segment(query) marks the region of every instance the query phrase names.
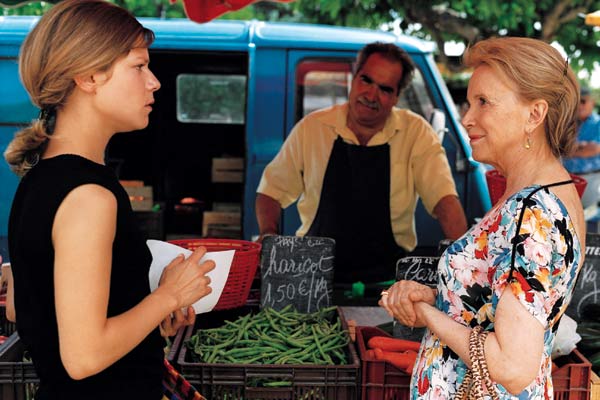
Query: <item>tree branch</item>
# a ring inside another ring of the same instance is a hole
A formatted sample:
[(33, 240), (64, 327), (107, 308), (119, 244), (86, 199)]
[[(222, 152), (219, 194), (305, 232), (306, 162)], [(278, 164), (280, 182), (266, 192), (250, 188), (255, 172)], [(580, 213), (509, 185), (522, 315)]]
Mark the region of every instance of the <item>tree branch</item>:
[(547, 42), (549, 42), (553, 40), (561, 26), (562, 25), (573, 20), (573, 19), (577, 18), (579, 13), (585, 13), (591, 4), (592, 2), (589, 0), (580, 6), (574, 7), (571, 6), (571, 0), (559, 0), (547, 16), (541, 20), (542, 26), (541, 39)]
[(422, 24), (432, 36), (438, 47), (438, 59), (450, 72), (459, 72), (464, 70), (464, 66), (452, 63), (443, 50), (446, 41), (442, 33), (448, 33), (456, 35), (464, 39), (465, 43), (472, 43), (478, 38), (480, 31), (478, 28), (469, 24), (462, 18), (452, 13), (452, 10), (442, 10), (426, 7), (422, 4), (417, 5), (409, 1), (409, 4), (405, 4), (405, 16), (409, 22)]
[(465, 19), (456, 15), (449, 10), (432, 9), (431, 7), (425, 7), (421, 4), (417, 4), (413, 2), (409, 2), (405, 4), (406, 16), (411, 22), (423, 24), (433, 34), (436, 32), (444, 32), (454, 34), (464, 38), (466, 42), (473, 42), (478, 37), (480, 30), (476, 27), (467, 23)]
[(559, 21), (561, 25), (565, 23), (569, 22), (579, 17), (579, 14), (586, 13), (587, 13), (587, 9), (584, 7), (579, 7), (574, 9), (573, 9), (568, 12), (562, 16), (561, 17)]

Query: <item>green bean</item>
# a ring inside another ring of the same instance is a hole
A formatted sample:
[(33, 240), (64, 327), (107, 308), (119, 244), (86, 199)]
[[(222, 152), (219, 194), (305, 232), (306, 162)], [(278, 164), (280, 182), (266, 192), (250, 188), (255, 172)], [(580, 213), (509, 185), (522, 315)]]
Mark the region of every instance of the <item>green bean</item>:
[(332, 307), (310, 314), (299, 313), (289, 305), (279, 311), (266, 308), (255, 314), (248, 314), (233, 321), (225, 321), (221, 327), (197, 331), (185, 344), (201, 361), (209, 363), (263, 363), (284, 364), (295, 363), (334, 364), (334, 360), (338, 363), (347, 363), (344, 349), (349, 343), (348, 332), (341, 330), (341, 320), (332, 313), (337, 307)]
[(316, 332), (315, 327), (314, 325), (311, 326), (312, 330), (314, 339), (320, 354), (321, 354), (323, 358), (331, 364), (333, 364), (333, 362), (327, 353), (324, 352), (319, 341), (318, 336)]
[(275, 381), (271, 382), (264, 382), (263, 385), (265, 387), (285, 387), (292, 386), (292, 382), (290, 381)]

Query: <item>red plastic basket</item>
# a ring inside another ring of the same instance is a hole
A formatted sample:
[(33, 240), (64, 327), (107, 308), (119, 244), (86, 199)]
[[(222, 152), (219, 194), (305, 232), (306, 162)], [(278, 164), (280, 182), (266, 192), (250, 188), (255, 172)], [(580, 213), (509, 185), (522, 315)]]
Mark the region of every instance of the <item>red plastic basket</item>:
[(558, 358), (554, 360), (559, 368), (552, 372), (552, 378), (554, 389), (554, 400), (589, 400), (591, 393), (590, 380), (592, 368), (590, 362), (575, 348), (570, 354)]
[(194, 250), (201, 246), (206, 247), (208, 251), (214, 251), (235, 250), (230, 272), (221, 296), (213, 310), (222, 310), (245, 306), (259, 262), (261, 247), (260, 243), (241, 240), (229, 239), (206, 239), (185, 239), (171, 240), (168, 242), (190, 250)]
[(376, 359), (367, 355), (367, 343), (370, 338), (376, 336), (380, 336), (391, 337), (388, 333), (376, 327), (360, 326), (356, 326), (356, 341), (361, 361), (362, 372), (361, 391), (361, 400), (379, 400), (383, 399), (396, 400), (408, 400), (410, 397), (410, 384), (411, 376), (393, 365), (385, 361)]
[[(378, 400), (382, 399), (397, 400), (408, 400), (410, 396), (410, 376), (386, 361), (378, 360), (367, 355), (367, 343), (370, 338), (376, 336), (392, 337), (384, 331), (376, 327), (358, 326), (356, 330), (356, 342), (362, 366), (362, 391), (361, 400)], [(554, 360), (559, 367), (552, 374), (555, 400), (589, 400), (591, 392), (590, 379), (592, 371), (591, 363), (575, 348), (570, 354), (560, 357)]]
[[(499, 199), (501, 198), (505, 191), (506, 187), (506, 178), (495, 169), (486, 171), (486, 177), (487, 183), (492, 205), (496, 204)], [(570, 174), (571, 179), (573, 180), (580, 198), (582, 197), (584, 192), (587, 185), (587, 181), (583, 178), (574, 174)]]

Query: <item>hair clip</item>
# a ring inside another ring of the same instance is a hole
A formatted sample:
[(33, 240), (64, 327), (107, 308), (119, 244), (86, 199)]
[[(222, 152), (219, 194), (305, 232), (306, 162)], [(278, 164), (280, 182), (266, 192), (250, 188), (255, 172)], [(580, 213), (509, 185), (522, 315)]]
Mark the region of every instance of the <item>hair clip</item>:
[(29, 162), (30, 167), (33, 167), (37, 165), (40, 159), (40, 155), (39, 153), (35, 153), (33, 154), (29, 154), (26, 158), (28, 164)]
[[(561, 86), (563, 86), (565, 78), (567, 74), (569, 65), (569, 60), (568, 56), (565, 60), (563, 72), (561, 80)], [(564, 89), (557, 100), (557, 104), (560, 104), (564, 97), (566, 92)]]
[(38, 120), (42, 122), (47, 135), (51, 135), (54, 131), (56, 120), (56, 107), (43, 107), (40, 111), (38, 116)]

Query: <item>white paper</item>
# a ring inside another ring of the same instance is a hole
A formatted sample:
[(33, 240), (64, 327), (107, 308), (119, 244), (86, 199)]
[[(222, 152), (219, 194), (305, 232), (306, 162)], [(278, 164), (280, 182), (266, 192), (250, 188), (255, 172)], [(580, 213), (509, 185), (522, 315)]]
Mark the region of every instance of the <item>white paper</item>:
[[(196, 314), (208, 312), (214, 308), (218, 301), (222, 293), (229, 274), (235, 250), (224, 250), (226, 251), (208, 252), (201, 258), (200, 263), (209, 260), (213, 260), (217, 266), (207, 274), (211, 281), (210, 285), (212, 292), (192, 305)], [(157, 287), (164, 268), (176, 257), (182, 253), (187, 259), (193, 252), (189, 250), (173, 244), (157, 240), (147, 240), (147, 245), (151, 252), (153, 258), (149, 272), (150, 290), (154, 291)]]

